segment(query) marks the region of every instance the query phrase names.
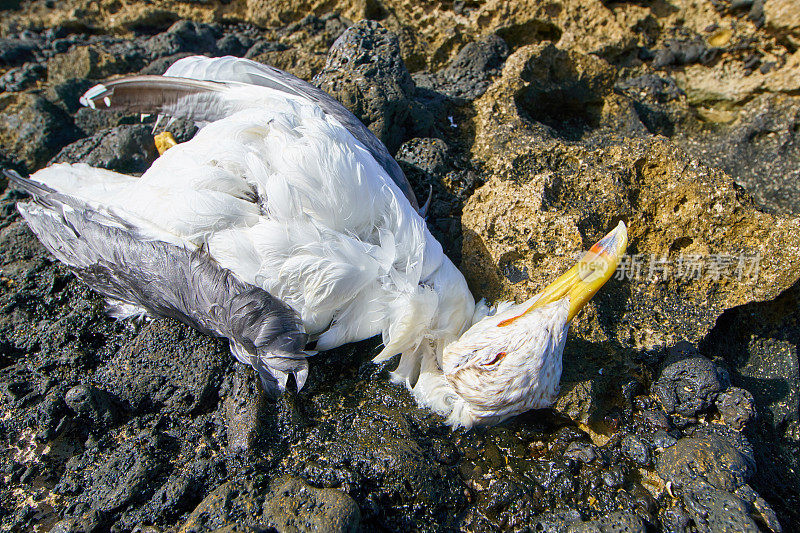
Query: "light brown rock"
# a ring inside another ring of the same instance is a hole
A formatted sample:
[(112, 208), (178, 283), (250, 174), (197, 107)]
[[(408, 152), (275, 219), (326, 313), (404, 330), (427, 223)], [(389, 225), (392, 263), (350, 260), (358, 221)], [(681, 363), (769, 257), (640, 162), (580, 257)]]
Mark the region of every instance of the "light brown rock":
[(800, 42), (800, 4), (794, 0), (766, 0), (764, 7), (765, 22), (768, 28), (773, 31), (786, 38), (791, 39), (796, 47)]
[[(666, 346), (680, 339), (696, 341), (704, 336), (724, 310), (748, 302), (774, 298), (800, 278), (800, 222), (797, 218), (773, 216), (754, 209), (750, 198), (723, 173), (701, 166), (664, 138), (606, 139), (597, 145), (572, 143), (560, 138), (576, 133), (563, 125), (603, 119), (602, 109), (610, 94), (601, 60), (569, 52), (554, 52), (551, 47), (523, 47), (509, 58), (502, 76), (476, 104), (474, 155), (485, 162), (490, 178), (468, 201), (463, 212), (463, 269), (477, 294), (491, 298), (527, 299), (571, 265), (578, 255), (622, 219), (629, 227), (629, 254), (633, 255), (625, 276), (630, 279), (635, 261), (641, 261), (640, 272), (631, 279), (611, 280), (573, 325), (578, 337), (644, 350)], [(697, 278), (675, 270), (699, 264), (702, 269)], [(571, 86), (562, 76), (574, 75), (573, 92), (565, 95), (562, 87)], [(512, 283), (507, 273), (525, 272), (527, 278)], [(551, 84), (531, 72), (547, 72), (556, 83)], [(745, 275), (757, 259), (758, 275)], [(598, 107), (596, 116), (585, 110)]]

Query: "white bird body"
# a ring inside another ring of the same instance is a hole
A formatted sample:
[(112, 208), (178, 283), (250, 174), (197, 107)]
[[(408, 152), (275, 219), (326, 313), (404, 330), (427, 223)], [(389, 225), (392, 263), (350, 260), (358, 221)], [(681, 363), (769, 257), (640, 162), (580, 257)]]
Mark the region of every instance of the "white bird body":
[[(139, 179), (81, 164), (57, 164), (34, 173), (31, 179), (132, 224), (143, 237), (192, 250), (202, 249), (242, 282), (259, 287), (297, 311), (307, 334), (317, 339), (317, 349), (325, 350), (381, 334), (384, 346), (375, 362), (402, 354), (393, 378), (406, 384), (420, 403), (447, 417), (452, 426), (494, 422), (530, 408), (548, 406), (557, 393), (563, 347), (568, 327), (569, 298), (563, 298), (527, 313), (538, 297), (520, 305), (501, 304), (496, 314), (483, 320), (489, 309), (474, 300), (463, 277), (427, 229), (426, 223), (379, 159), (335, 113), (326, 112), (317, 100), (262, 85), (245, 84), (264, 68), (252, 62), (232, 59), (184, 58), (165, 74), (228, 83), (210, 98), (205, 91), (175, 102), (171, 112), (206, 123), (193, 138), (166, 151)], [(492, 380), (483, 375), (501, 360), (515, 376)], [(104, 91), (105, 87), (90, 90), (85, 101), (94, 102), (91, 97)], [(233, 351), (242, 362), (251, 363), (249, 355)], [(531, 368), (530, 353), (541, 354)], [(483, 401), (482, 394), (504, 399)], [(277, 379), (282, 387), (286, 381), (285, 373)], [(497, 341), (506, 346), (499, 354)], [(127, 313), (139, 312), (127, 305)], [(508, 328), (496, 327), (505, 320)]]

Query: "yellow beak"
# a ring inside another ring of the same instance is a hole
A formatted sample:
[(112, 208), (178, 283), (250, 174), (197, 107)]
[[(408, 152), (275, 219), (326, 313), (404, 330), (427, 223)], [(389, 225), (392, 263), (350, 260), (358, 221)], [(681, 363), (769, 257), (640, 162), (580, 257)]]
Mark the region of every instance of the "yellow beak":
[[(617, 227), (590, 248), (578, 262), (564, 274), (544, 289), (534, 304), (519, 316), (522, 316), (535, 309), (569, 296), (569, 310), (568, 321), (572, 320), (575, 316), (604, 284), (613, 276), (619, 262), (627, 247), (627, 231), (624, 223), (620, 222)], [(519, 317), (513, 317), (498, 323), (500, 327), (508, 325)]]

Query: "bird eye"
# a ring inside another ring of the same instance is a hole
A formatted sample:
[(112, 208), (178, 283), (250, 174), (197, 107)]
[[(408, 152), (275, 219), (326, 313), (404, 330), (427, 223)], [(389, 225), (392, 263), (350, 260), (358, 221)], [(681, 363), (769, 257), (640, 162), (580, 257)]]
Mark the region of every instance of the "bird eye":
[(504, 350), (503, 352), (498, 352), (494, 358), (492, 360), (485, 364), (485, 366), (490, 366), (495, 364), (502, 360), (506, 355), (507, 354)]

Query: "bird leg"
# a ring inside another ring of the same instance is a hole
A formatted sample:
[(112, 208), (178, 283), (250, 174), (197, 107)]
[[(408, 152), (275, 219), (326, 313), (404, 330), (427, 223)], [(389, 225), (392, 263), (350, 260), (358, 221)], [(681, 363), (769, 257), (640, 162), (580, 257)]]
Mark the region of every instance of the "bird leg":
[(159, 155), (163, 155), (167, 150), (178, 144), (172, 133), (168, 131), (164, 131), (154, 136), (154, 142), (157, 149), (159, 153)]

